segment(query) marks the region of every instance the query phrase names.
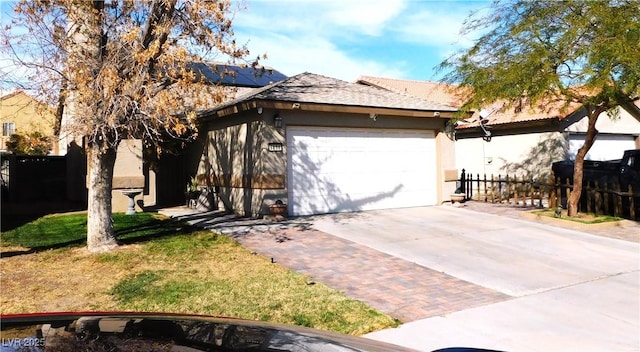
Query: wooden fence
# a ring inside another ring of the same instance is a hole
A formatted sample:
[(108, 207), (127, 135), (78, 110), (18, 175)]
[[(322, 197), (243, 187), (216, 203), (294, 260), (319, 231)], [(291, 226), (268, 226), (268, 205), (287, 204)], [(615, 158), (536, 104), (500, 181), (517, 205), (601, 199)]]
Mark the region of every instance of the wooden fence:
[[(560, 206), (566, 209), (566, 202), (572, 191), (572, 180), (563, 180), (557, 179), (552, 175), (547, 182), (539, 182), (523, 177), (504, 175), (484, 175), (476, 174), (475, 179), (473, 174), (467, 174), (463, 168), (460, 180), (460, 191), (465, 194), (467, 199), (495, 203), (503, 203), (515, 205), (554, 209)], [(619, 183), (613, 183), (584, 182), (578, 212), (592, 213), (596, 215), (610, 215), (635, 220), (640, 220), (640, 191), (635, 193), (631, 185), (622, 191)]]

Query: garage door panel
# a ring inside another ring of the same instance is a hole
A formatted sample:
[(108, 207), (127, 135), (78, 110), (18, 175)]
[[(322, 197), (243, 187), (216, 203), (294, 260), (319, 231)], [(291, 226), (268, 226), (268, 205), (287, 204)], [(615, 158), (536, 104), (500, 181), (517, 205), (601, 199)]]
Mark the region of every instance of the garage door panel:
[[(635, 137), (631, 135), (609, 135), (603, 134), (598, 136), (593, 145), (587, 154), (586, 159), (589, 160), (612, 160), (621, 158), (625, 150), (636, 149), (635, 141)], [(576, 155), (578, 150), (584, 143), (585, 136), (581, 135), (570, 135), (569, 142), (569, 153), (572, 158)]]

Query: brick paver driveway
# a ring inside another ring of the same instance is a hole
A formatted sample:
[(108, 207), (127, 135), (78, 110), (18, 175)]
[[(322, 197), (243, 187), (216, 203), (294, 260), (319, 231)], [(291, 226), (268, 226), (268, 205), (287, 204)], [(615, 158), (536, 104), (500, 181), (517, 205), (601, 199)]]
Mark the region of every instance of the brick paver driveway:
[(281, 230), (274, 231), (238, 233), (232, 236), (245, 246), (263, 255), (273, 258), (277, 263), (310, 276), (313, 280), (321, 282), (394, 317), (405, 322), (446, 314), (464, 309), (483, 305), (508, 299), (509, 296), (456, 278), (451, 276), (392, 256), (359, 244), (315, 230)]

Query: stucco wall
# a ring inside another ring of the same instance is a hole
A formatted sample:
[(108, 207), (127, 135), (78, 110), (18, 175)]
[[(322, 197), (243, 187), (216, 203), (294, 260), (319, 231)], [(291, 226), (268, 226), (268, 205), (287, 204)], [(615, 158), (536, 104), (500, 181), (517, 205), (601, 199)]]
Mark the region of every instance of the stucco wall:
[(460, 139), (455, 142), (456, 165), (460, 172), (463, 168), (468, 173), (483, 175), (514, 174), (521, 175), (525, 174), (530, 170), (546, 173), (550, 171), (551, 162), (564, 159), (566, 147), (563, 134), (558, 132), (547, 132), (500, 136), (494, 136), (489, 143), (479, 138)]
[[(268, 206), (278, 199), (286, 200), (286, 145), (284, 137), (284, 130), (273, 128), (273, 111), (263, 111), (262, 115), (254, 111), (250, 111), (240, 116), (230, 119), (211, 123), (207, 126), (208, 132), (199, 163), (197, 172), (201, 185), (211, 187), (218, 187), (220, 200), (226, 209), (231, 210), (239, 214), (256, 216), (269, 213)], [(269, 151), (268, 147), (269, 143), (282, 143), (283, 150), (279, 152)]]
[[(142, 159), (142, 141), (138, 139), (128, 139), (120, 142), (117, 151), (117, 155), (114, 167), (112, 201), (112, 206), (113, 212), (124, 212), (128, 209), (129, 198), (122, 193), (122, 190), (129, 189), (143, 189), (145, 181), (142, 169), (143, 162)], [(135, 211), (143, 211), (136, 203)], [(142, 193), (134, 198), (138, 200), (143, 198)]]
[(456, 147), (455, 142), (448, 137), (443, 131), (436, 131), (436, 153), (437, 161), (436, 166), (437, 170), (438, 194), (438, 202), (441, 203), (448, 201), (452, 201), (450, 195), (456, 191), (457, 185), (456, 183), (460, 175), (461, 169), (457, 168), (456, 161)]
[[(640, 134), (640, 121), (632, 116), (628, 111), (619, 107), (617, 115), (610, 113), (604, 113), (599, 116), (596, 124), (596, 128), (600, 133), (639, 136)], [(587, 131), (588, 123), (588, 119), (585, 117), (565, 128), (567, 132), (576, 133), (584, 133)]]

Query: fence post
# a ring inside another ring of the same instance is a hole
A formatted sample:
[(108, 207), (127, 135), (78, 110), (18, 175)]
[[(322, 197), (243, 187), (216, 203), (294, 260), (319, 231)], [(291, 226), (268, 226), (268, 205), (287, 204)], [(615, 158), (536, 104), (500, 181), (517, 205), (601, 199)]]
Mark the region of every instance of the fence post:
[(527, 197), (528, 195), (530, 199), (531, 197), (531, 206), (533, 206), (533, 188), (530, 182), (528, 182), (526, 178), (522, 174), (522, 183), (525, 187), (524, 195), (524, 199), (522, 201), (523, 204), (526, 208), (527, 204)]
[(549, 185), (549, 208), (554, 210), (557, 208), (558, 204), (557, 200), (556, 187), (554, 182), (555, 178), (555, 174), (551, 173), (548, 180)]
[(628, 192), (630, 196), (630, 219), (635, 221), (636, 220), (635, 207), (635, 203), (633, 189), (631, 185), (628, 185)]
[(560, 204), (557, 206), (562, 206), (562, 182), (561, 178), (558, 177), (554, 186), (555, 188), (556, 186), (556, 192), (558, 196), (559, 202)]
[(507, 172), (507, 204), (511, 204), (511, 193), (512, 183), (510, 177), (509, 179), (509, 175)]
[(608, 182), (605, 181), (604, 184), (604, 190), (603, 188), (604, 194), (604, 210), (605, 214), (609, 215), (609, 197)]
[(476, 181), (477, 179), (477, 197), (476, 197), (479, 202), (480, 200), (481, 189), (480, 186), (480, 174), (478, 173), (475, 175), (477, 176)]
[(529, 183), (530, 194), (531, 200), (531, 207), (534, 207), (535, 205), (534, 201), (535, 197), (535, 189), (534, 185), (533, 178), (531, 178), (528, 183)]
[(518, 174), (514, 175), (514, 203), (519, 206), (519, 189), (517, 175)]
[(566, 183), (565, 187), (566, 186), (567, 204), (567, 209), (568, 207), (569, 199), (571, 195), (571, 188), (569, 178), (568, 177), (565, 181)]
[(594, 203), (595, 201), (595, 215), (597, 216), (602, 213), (602, 202), (601, 189), (599, 188), (599, 184), (597, 180), (595, 183), (595, 195), (594, 193), (595, 198)]
[(543, 208), (543, 200), (542, 202), (543, 194), (543, 188), (541, 184), (537, 181), (535, 181), (533, 185), (534, 187), (535, 193), (537, 194), (538, 200), (538, 208), (541, 209)]
[(463, 168), (461, 173), (460, 182), (460, 193), (461, 193), (465, 194), (465, 198), (467, 196), (466, 191), (466, 173), (464, 168)]
[(592, 208), (591, 201), (592, 203), (591, 187), (591, 183), (589, 182), (587, 182), (586, 188), (586, 192), (585, 196), (586, 200), (586, 212), (588, 213), (592, 213)]
[(620, 185), (621, 184), (617, 183), (615, 185), (615, 193), (614, 212), (614, 216), (619, 217), (623, 217), (621, 216), (622, 212), (622, 196), (621, 192)]
[(487, 177), (485, 172), (484, 177), (484, 201), (487, 202), (488, 200), (487, 183)]

